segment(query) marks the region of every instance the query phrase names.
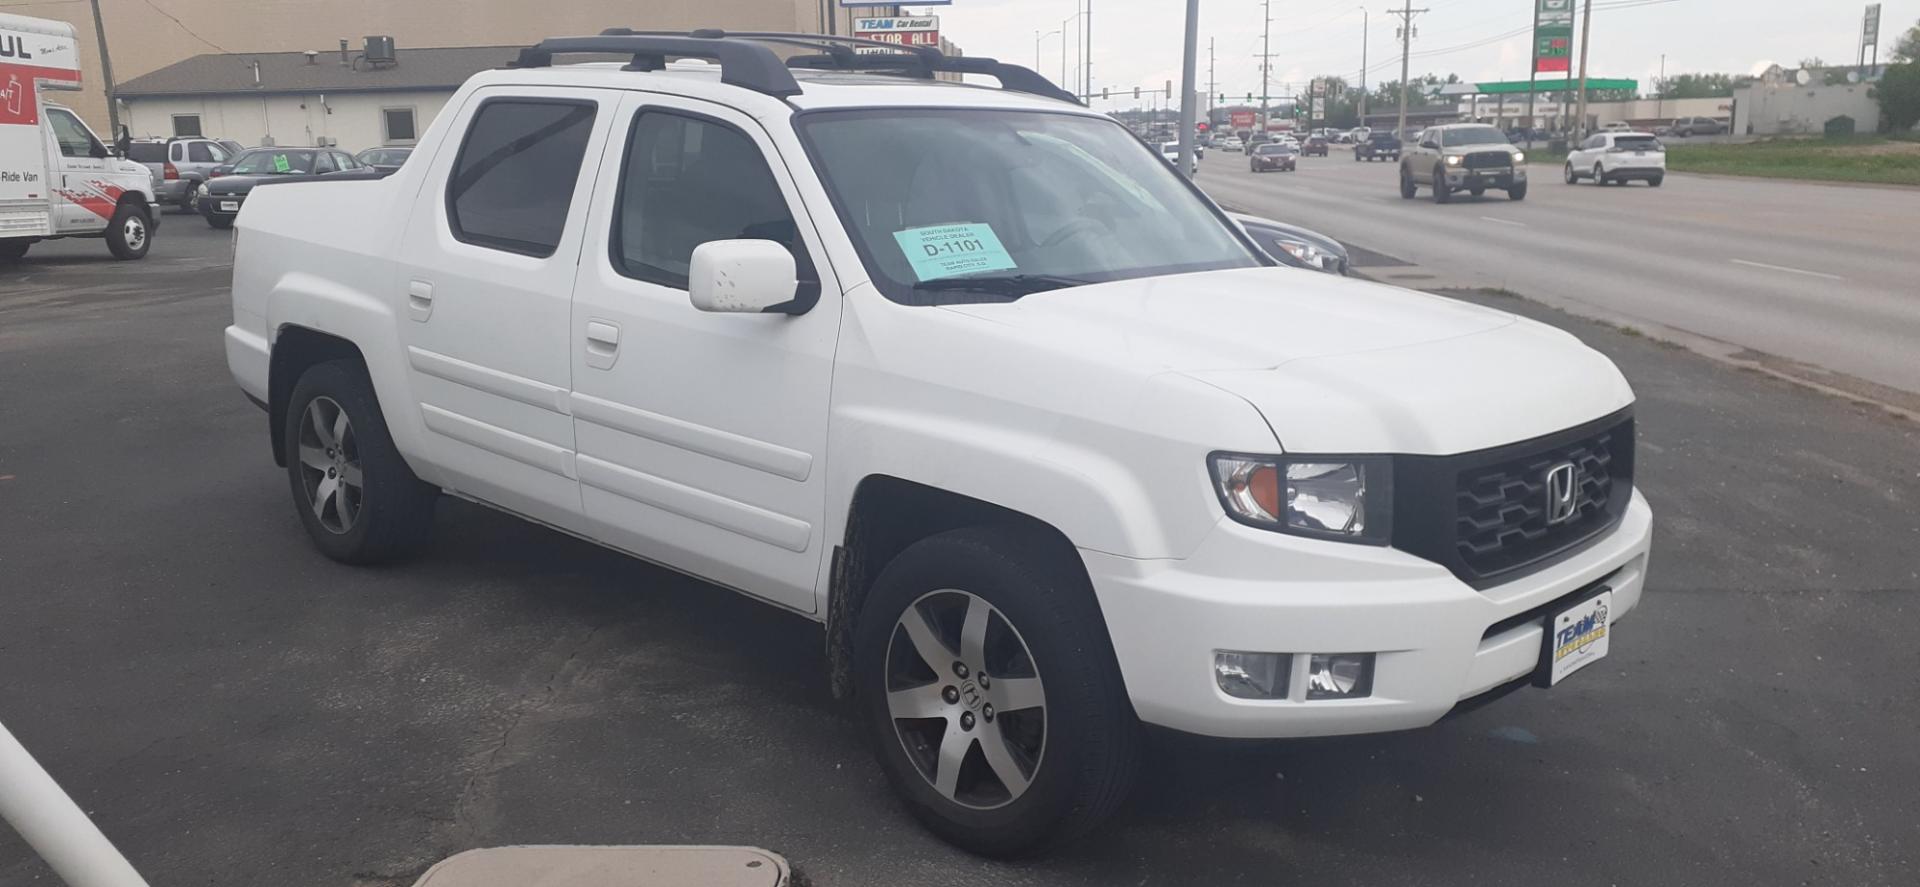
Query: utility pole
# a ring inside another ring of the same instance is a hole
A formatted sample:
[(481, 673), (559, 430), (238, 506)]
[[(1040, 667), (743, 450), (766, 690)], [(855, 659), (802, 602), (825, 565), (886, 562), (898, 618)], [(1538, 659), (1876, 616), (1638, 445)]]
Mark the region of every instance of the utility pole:
[(1268, 119), (1270, 68), (1272, 55), (1270, 51), (1271, 9), (1271, 0), (1263, 0), (1263, 49), (1261, 57), (1262, 86), (1260, 112), (1260, 131), (1265, 133)]
[(1402, 66), (1400, 82), (1398, 119), (1395, 137), (1402, 138), (1406, 128), (1406, 116), (1409, 86), (1408, 82), (1409, 74), (1410, 44), (1414, 30), (1412, 23), (1414, 15), (1426, 13), (1428, 9), (1412, 9), (1409, 0), (1405, 0), (1403, 9), (1390, 11), (1402, 19), (1400, 34), (1402, 45)]
[(1217, 89), (1215, 48), (1214, 50), (1215, 38), (1209, 38), (1209, 54), (1208, 107), (1212, 108), (1214, 99), (1218, 94)]
[(1665, 118), (1665, 113), (1664, 104), (1667, 87), (1664, 76), (1664, 70), (1666, 54), (1661, 54), (1659, 73), (1660, 87), (1658, 111), (1657, 112), (1658, 116)]
[(1367, 103), (1368, 99), (1367, 82), (1368, 33), (1370, 16), (1366, 7), (1360, 6), (1363, 16), (1363, 31), (1362, 64), (1360, 75), (1360, 89), (1358, 126), (1366, 127)]
[(1179, 153), (1178, 171), (1185, 176), (1194, 168), (1197, 114), (1197, 44), (1199, 13), (1199, 0), (1187, 0), (1184, 43), (1181, 101), (1179, 107)]
[(1093, 83), (1091, 79), (1091, 58), (1093, 50), (1092, 32), (1093, 0), (1086, 0), (1083, 22), (1085, 37), (1083, 64), (1084, 68), (1082, 80), (1083, 87), (1086, 93), (1087, 103), (1090, 108), (1093, 89)]
[[(1527, 120), (1526, 149), (1531, 150), (1533, 146), (1533, 132), (1538, 128), (1535, 116), (1536, 102), (1536, 89), (1539, 55), (1539, 21), (1540, 17), (1538, 0), (1536, 1), (1528, 58), (1529, 74), (1529, 87), (1527, 111)], [(1505, 100), (1503, 95), (1501, 101), (1503, 110)]]
[(105, 28), (101, 13), (99, 0), (90, 0), (91, 9), (95, 26), (99, 52), (101, 57), (102, 74), (106, 94), (109, 129), (109, 139), (117, 141), (119, 137), (120, 124), (117, 106), (116, 89)]
[(1592, 6), (1592, 0), (1585, 0), (1582, 17), (1579, 71), (1578, 113), (1575, 131), (1577, 137), (1582, 137), (1586, 134), (1587, 124), (1587, 71), (1588, 49), (1590, 42), (1590, 26)]

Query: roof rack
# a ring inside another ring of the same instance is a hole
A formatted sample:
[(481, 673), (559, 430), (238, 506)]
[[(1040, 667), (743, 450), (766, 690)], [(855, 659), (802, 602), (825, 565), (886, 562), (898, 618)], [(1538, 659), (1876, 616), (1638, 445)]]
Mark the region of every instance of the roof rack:
[[(1029, 68), (980, 57), (949, 57), (935, 47), (913, 46), (859, 38), (783, 32), (727, 32), (712, 28), (688, 32), (640, 31), (612, 27), (593, 37), (550, 38), (535, 46), (522, 49), (511, 68), (550, 67), (555, 54), (631, 54), (632, 60), (622, 70), (646, 71), (661, 70), (669, 57), (710, 59), (721, 64), (721, 82), (781, 98), (802, 92), (788, 68), (865, 71), (932, 79), (936, 71), (994, 76), (1004, 89), (1078, 103), (1080, 99)], [(783, 62), (769, 44), (816, 49), (817, 54), (795, 56)], [(858, 48), (882, 49), (886, 52), (856, 52)]]

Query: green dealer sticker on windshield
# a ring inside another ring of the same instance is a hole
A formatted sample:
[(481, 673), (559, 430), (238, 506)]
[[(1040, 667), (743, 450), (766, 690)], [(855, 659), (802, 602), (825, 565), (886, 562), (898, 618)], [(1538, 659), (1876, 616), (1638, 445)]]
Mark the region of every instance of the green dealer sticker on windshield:
[(897, 231), (893, 234), (920, 282), (983, 272), (1009, 270), (1018, 268), (989, 225), (982, 223), (956, 223)]
[(273, 158), (274, 167), (276, 172), (283, 173), (291, 172), (291, 165), (287, 155), (276, 154)]

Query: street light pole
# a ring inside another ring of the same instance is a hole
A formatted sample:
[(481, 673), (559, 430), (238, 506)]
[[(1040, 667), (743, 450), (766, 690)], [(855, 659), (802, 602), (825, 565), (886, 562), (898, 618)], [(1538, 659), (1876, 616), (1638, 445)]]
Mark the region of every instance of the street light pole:
[(1359, 7), (1363, 13), (1363, 30), (1362, 67), (1360, 73), (1360, 93), (1358, 126), (1366, 126), (1367, 103), (1368, 99), (1367, 84), (1368, 33), (1370, 16), (1365, 6)]
[(1270, 50), (1271, 0), (1263, 0), (1263, 49), (1261, 57), (1262, 83), (1262, 90), (1260, 111), (1261, 131), (1265, 132), (1268, 118), (1270, 68), (1271, 54)]
[(1582, 18), (1579, 75), (1578, 111), (1575, 133), (1579, 136), (1585, 136), (1587, 128), (1587, 65), (1592, 5), (1592, 0), (1585, 0)]
[(1040, 71), (1041, 65), (1040, 45), (1042, 40), (1046, 37), (1050, 37), (1059, 32), (1047, 32), (1044, 34), (1037, 30), (1035, 32), (1035, 63), (1033, 69), (1036, 73)]
[(1403, 9), (1393, 12), (1401, 17), (1402, 67), (1400, 82), (1398, 116), (1395, 138), (1403, 138), (1406, 130), (1406, 118), (1409, 84), (1410, 41), (1413, 33), (1412, 22), (1413, 15), (1426, 12), (1427, 9), (1413, 10), (1410, 5), (1410, 0), (1404, 0)]
[(1199, 15), (1199, 0), (1187, 0), (1182, 77), (1182, 91), (1179, 115), (1180, 121), (1178, 170), (1184, 175), (1191, 175), (1195, 162), (1195, 151), (1197, 112), (1197, 42)]

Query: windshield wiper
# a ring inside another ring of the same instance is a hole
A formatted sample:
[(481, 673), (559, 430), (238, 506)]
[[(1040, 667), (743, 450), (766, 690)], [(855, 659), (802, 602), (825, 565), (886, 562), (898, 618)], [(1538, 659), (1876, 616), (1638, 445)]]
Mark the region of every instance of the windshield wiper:
[(1059, 275), (1037, 274), (1017, 274), (1015, 275), (942, 278), (915, 284), (913, 288), (920, 291), (966, 291), (1014, 297), (1018, 297), (1040, 292), (1089, 284), (1094, 281)]

